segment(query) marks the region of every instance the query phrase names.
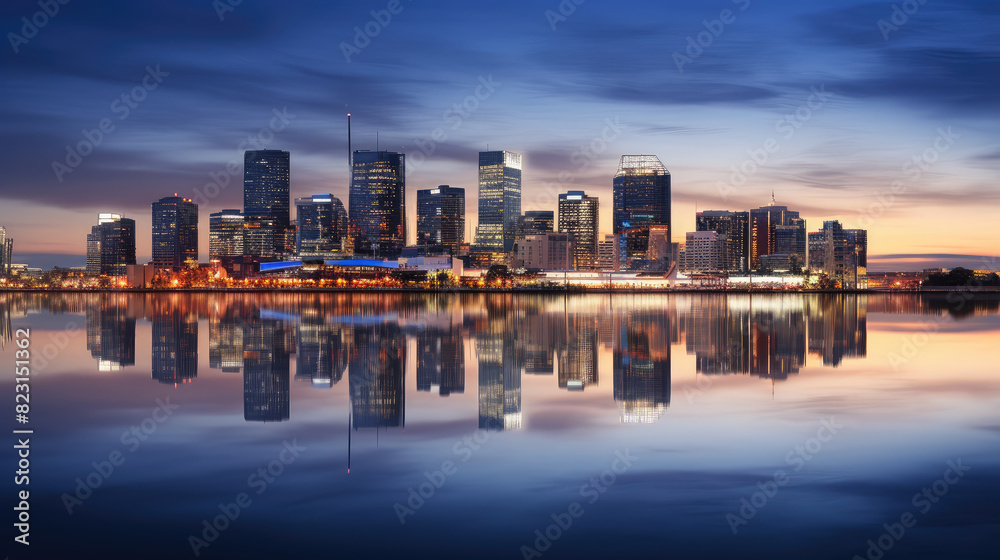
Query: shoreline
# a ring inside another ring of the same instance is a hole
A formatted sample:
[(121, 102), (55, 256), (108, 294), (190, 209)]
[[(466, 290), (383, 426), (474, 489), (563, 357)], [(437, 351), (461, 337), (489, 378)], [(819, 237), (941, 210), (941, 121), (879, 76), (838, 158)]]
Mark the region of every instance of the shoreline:
[(435, 288), (429, 287), (369, 287), (363, 288), (329, 287), (320, 288), (300, 287), (292, 288), (288, 287), (192, 288), (0, 288), (0, 293), (120, 293), (124, 294), (169, 293), (366, 293), (501, 293), (546, 294), (745, 294), (749, 293), (770, 294), (945, 294), (958, 291), (980, 294), (1000, 294), (1000, 287), (937, 287), (926, 289), (894, 289), (890, 288), (802, 290), (760, 289), (736, 288), (724, 289), (662, 288), (619, 288), (545, 287), (534, 288), (524, 287), (497, 288), (461, 287)]

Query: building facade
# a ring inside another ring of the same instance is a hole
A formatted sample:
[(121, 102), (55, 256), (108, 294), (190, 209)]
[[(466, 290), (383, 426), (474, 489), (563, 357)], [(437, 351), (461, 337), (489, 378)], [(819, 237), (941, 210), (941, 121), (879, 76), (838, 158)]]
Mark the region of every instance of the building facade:
[(808, 233), (809, 253), (809, 268), (814, 272), (824, 273), (830, 278), (840, 282), (844, 289), (867, 289), (867, 231), (859, 229), (844, 229), (839, 221), (825, 221), (822, 230)]
[(13, 253), (13, 239), (7, 235), (6, 229), (2, 226), (0, 226), (0, 276), (10, 275), (11, 269)]
[(598, 267), (598, 242), (599, 202), (597, 197), (587, 196), (584, 191), (571, 191), (559, 195), (558, 205), (559, 219), (559, 233), (568, 233), (573, 244), (574, 257), (573, 268), (577, 270), (592, 270)]
[(274, 150), (245, 151), (244, 160), (244, 214), (248, 227), (244, 241), (244, 250), (246, 255), (254, 258), (263, 257), (271, 257), (285, 252), (285, 236), (290, 224), (290, 155), (288, 151)]
[(462, 244), (465, 242), (465, 189), (452, 187), (448, 185), (442, 185), (436, 188), (417, 191), (417, 245), (435, 245), (444, 247), (451, 255), (458, 255)]
[(626, 234), (626, 255), (621, 264), (623, 268), (635, 269), (645, 267), (648, 247), (641, 244), (644, 240), (648, 243), (648, 228), (655, 225), (666, 226), (671, 236), (671, 175), (658, 158), (653, 155), (623, 155), (620, 160), (619, 167), (613, 181), (614, 200), (613, 217), (613, 231), (617, 234)]
[(506, 151), (488, 151), (479, 153), (478, 227), (474, 243), (477, 251), (493, 253), (508, 253), (513, 249), (518, 221), (521, 215), (522, 159), (520, 154)]
[(101, 213), (98, 225), (92, 227), (91, 233), (87, 237), (87, 272), (94, 275), (125, 276), (127, 271), (127, 265), (136, 265), (135, 221), (112, 213)]
[(354, 151), (352, 178), (349, 194), (349, 218), (351, 233), (354, 239), (354, 251), (356, 255), (388, 259), (396, 259), (406, 244), (405, 203), (405, 154), (383, 151)]
[(714, 231), (698, 231), (686, 233), (684, 256), (680, 264), (680, 268), (683, 272), (692, 273), (700, 273), (719, 272), (725, 270), (727, 260), (726, 256), (727, 240), (725, 235), (721, 235)]
[(574, 259), (574, 255), (572, 237), (565, 233), (550, 233), (539, 235), (530, 235), (517, 241), (514, 254), (514, 264), (515, 268), (564, 271), (571, 270)]
[(296, 254), (300, 257), (325, 257), (345, 254), (347, 249), (346, 244), (349, 238), (348, 217), (342, 202), (330, 193), (295, 199), (296, 217)]
[(210, 260), (219, 260), (225, 262), (241, 258), (244, 253), (244, 229), (245, 225), (243, 212), (236, 209), (227, 209), (219, 212), (210, 214), (209, 253)]
[(153, 266), (162, 269), (181, 270), (187, 261), (198, 262), (198, 206), (189, 198), (178, 197), (175, 193), (174, 197), (165, 197), (152, 204), (152, 240)]
[(548, 211), (526, 211), (519, 219), (516, 234), (517, 239), (529, 235), (536, 235), (554, 232), (555, 220), (554, 212), (550, 210)]

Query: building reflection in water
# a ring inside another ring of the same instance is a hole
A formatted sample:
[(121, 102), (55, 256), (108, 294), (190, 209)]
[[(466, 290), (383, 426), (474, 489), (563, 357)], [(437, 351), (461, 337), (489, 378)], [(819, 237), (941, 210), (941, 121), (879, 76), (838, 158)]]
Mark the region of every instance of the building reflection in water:
[(404, 427), (406, 346), (404, 336), (398, 323), (376, 318), (373, 322), (362, 322), (353, 326), (353, 347), (348, 368), (354, 429), (373, 428)]
[(244, 388), (244, 420), (249, 421), (275, 422), (288, 420), (290, 416), (290, 358), (288, 330), (283, 320), (266, 317), (267, 313), (261, 310), (253, 310), (251, 316), (244, 324), (243, 384)]
[(186, 383), (197, 376), (198, 360), (198, 315), (193, 306), (179, 304), (173, 300), (166, 300), (157, 298), (152, 301), (152, 378), (162, 383), (175, 385)]
[(134, 300), (127, 295), (110, 293), (97, 296), (86, 309), (87, 349), (98, 362), (98, 371), (117, 371), (135, 364), (136, 314), (130, 313), (129, 304)]
[(667, 304), (658, 309), (634, 309), (627, 312), (618, 312), (614, 315), (613, 386), (614, 399), (619, 409), (621, 423), (654, 423), (661, 417), (669, 406), (671, 398), (671, 343), (677, 340), (677, 321), (674, 310), (674, 300), (670, 299)]
[(774, 380), (786, 380), (790, 374), (797, 374), (806, 362), (806, 350), (823, 358), (823, 365), (837, 366), (844, 357), (863, 357), (866, 353), (866, 306), (864, 296), (851, 295), (732, 295), (725, 299), (715, 296), (692, 296), (690, 308), (683, 318), (687, 354), (695, 354), (697, 372), (707, 374), (747, 374)]
[(593, 314), (573, 313), (564, 315), (563, 330), (566, 343), (559, 351), (558, 370), (558, 384), (560, 388), (575, 391), (582, 391), (589, 385), (598, 385), (598, 366), (597, 361), (598, 339), (598, 316)]
[(418, 391), (436, 392), (443, 397), (455, 393), (464, 393), (465, 383), (465, 372), (463, 336), (459, 328), (453, 326), (447, 329), (434, 327), (421, 329), (416, 338), (416, 385)]
[(209, 318), (209, 368), (214, 369), (219, 369), (227, 373), (239, 373), (243, 369), (244, 339), (244, 326), (241, 314), (241, 306), (235, 304), (231, 298), (219, 297), (212, 302)]
[(318, 308), (303, 308), (296, 329), (297, 337), (296, 380), (308, 380), (315, 388), (330, 388), (341, 381), (347, 368), (350, 352), (353, 345), (350, 329), (340, 327), (329, 322)]
[(521, 394), (521, 375), (523, 364), (522, 345), (518, 344), (516, 327), (519, 322), (514, 315), (519, 311), (511, 303), (508, 297), (486, 299), (486, 315), (476, 332), (476, 348), (479, 366), (479, 428), (492, 431), (517, 430), (522, 427)]

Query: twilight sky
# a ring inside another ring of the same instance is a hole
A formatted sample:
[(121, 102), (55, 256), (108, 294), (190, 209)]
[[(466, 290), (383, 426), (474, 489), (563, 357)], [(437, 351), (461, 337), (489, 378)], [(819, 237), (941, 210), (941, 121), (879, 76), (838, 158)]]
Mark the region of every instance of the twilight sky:
[(557, 193), (579, 188), (601, 198), (601, 231), (611, 232), (612, 180), (620, 154), (656, 153), (672, 173), (674, 241), (693, 229), (695, 208), (744, 210), (776, 200), (802, 213), (811, 232), (830, 219), (869, 229), (870, 270), (916, 270), (933, 265), (998, 269), (1000, 137), (1000, 3), (987, 0), (914, 0), (893, 2), (722, 0), (711, 2), (516, 0), (500, 3), (401, 0), (270, 2), (255, 0), (180, 0), (148, 2), (50, 0), (50, 18), (35, 0), (7, 0), (0, 7), (0, 64), (0, 222), (15, 239), (15, 261), (46, 267), (83, 265), (86, 235), (99, 212), (116, 211), (136, 220), (139, 262), (150, 259), (150, 203), (175, 192), (200, 202), (201, 258), (207, 258), (208, 213), (242, 206), (242, 149), (264, 147), (291, 151), (291, 196), (331, 192), (347, 203), (346, 112), (353, 113), (354, 149), (381, 148), (406, 152), (411, 240), (416, 190), (444, 184), (466, 188), (470, 231), (475, 231), (478, 150), (507, 149), (524, 154), (523, 210), (555, 209)]

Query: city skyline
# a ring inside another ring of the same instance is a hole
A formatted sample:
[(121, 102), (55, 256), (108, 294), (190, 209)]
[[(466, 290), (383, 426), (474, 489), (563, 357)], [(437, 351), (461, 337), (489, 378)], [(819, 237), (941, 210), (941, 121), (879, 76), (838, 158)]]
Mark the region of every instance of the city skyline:
[[(470, 190), (476, 184), (475, 153), (494, 146), (524, 154), (524, 211), (549, 208), (560, 191), (583, 190), (601, 199), (601, 233), (610, 233), (610, 176), (619, 153), (656, 153), (673, 174), (674, 242), (693, 228), (695, 210), (753, 208), (765, 203), (773, 189), (780, 203), (795, 204), (809, 224), (832, 220), (871, 231), (872, 270), (915, 270), (936, 266), (977, 266), (998, 237), (991, 210), (1000, 195), (991, 180), (998, 166), (996, 79), (993, 57), (996, 5), (971, 1), (927, 3), (895, 30), (878, 24), (892, 17), (892, 5), (823, 2), (804, 5), (733, 2), (734, 20), (703, 46), (696, 41), (720, 16), (712, 7), (640, 5), (643, 22), (618, 7), (589, 3), (564, 16), (556, 7), (516, 2), (454, 25), (447, 15), (459, 7), (449, 4), (405, 8), (364, 49), (344, 49), (378, 6), (329, 4), (289, 8), (279, 14), (247, 3), (218, 15), (210, 5), (193, 1), (167, 7), (107, 3), (86, 13), (66, 8), (24, 43), (8, 44), (2, 156), (8, 179), (0, 189), (0, 222), (17, 241), (14, 260), (40, 267), (82, 265), (82, 246), (61, 231), (46, 231), (41, 216), (71, 231), (85, 231), (95, 213), (110, 211), (136, 217), (139, 232), (150, 226), (140, 209), (174, 191), (199, 203), (202, 260), (207, 254), (207, 214), (239, 206), (240, 146), (296, 152), (291, 197), (328, 193), (346, 201), (348, 176), (343, 114), (358, 115), (354, 147), (374, 148), (377, 131), (383, 148), (408, 153), (407, 223), (414, 223), (415, 191), (444, 183)], [(12, 3), (0, 11), (4, 28), (17, 35), (37, 5)], [(194, 62), (172, 49), (176, 32), (192, 39), (203, 56)], [(70, 39), (96, 24), (103, 30), (82, 46)], [(139, 260), (151, 257), (150, 240), (139, 236)], [(968, 222), (988, 224), (980, 236), (964, 233)], [(141, 35), (144, 48), (134, 52), (123, 47)], [(469, 195), (466, 210), (472, 232), (476, 225)]]

